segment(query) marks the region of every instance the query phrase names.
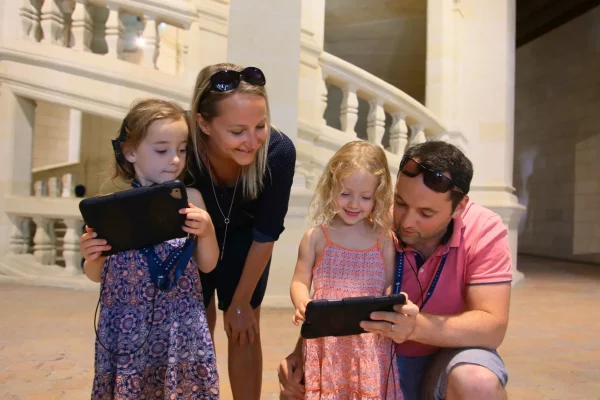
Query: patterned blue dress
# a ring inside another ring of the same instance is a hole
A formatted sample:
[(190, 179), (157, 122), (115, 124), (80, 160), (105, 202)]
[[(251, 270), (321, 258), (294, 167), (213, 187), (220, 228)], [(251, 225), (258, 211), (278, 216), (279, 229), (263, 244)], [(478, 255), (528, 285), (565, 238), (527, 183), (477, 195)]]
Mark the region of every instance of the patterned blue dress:
[[(95, 374), (91, 398), (95, 400), (166, 399), (219, 399), (219, 381), (214, 349), (207, 323), (198, 269), (193, 257), (175, 286), (167, 292), (158, 290), (151, 280), (145, 255), (135, 249), (108, 257), (102, 272), (101, 307), (97, 331), (101, 344), (96, 339)], [(154, 246), (157, 254), (163, 261), (172, 250), (183, 245), (186, 239), (176, 239)], [(147, 337), (146, 342), (140, 350), (130, 355), (123, 355), (139, 348)]]

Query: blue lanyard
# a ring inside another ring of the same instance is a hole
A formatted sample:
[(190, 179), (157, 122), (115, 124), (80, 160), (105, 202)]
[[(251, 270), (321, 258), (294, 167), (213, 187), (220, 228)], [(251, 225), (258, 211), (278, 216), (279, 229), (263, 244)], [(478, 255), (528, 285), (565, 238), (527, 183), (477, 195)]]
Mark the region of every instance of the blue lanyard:
[[(156, 286), (161, 290), (166, 291), (172, 288), (183, 274), (184, 271), (192, 256), (195, 246), (193, 240), (188, 238), (182, 247), (173, 250), (163, 262), (157, 254), (153, 245), (141, 249), (142, 254), (146, 256), (151, 279)], [(171, 280), (171, 277), (173, 269), (175, 270)]]
[[(447, 252), (442, 258), (433, 280), (420, 307), (421, 311), (422, 310), (432, 295), (439, 280), (439, 278), (446, 262), (448, 254)], [(401, 286), (403, 278), (404, 262), (405, 257), (405, 253), (398, 253), (397, 262), (397, 267), (395, 280), (394, 285), (394, 294), (400, 293)]]
[[(172, 251), (163, 262), (156, 252), (154, 246), (149, 246), (141, 249), (140, 252), (146, 256), (149, 271), (152, 282), (161, 290), (166, 291), (171, 289), (182, 275), (193, 254), (195, 246), (194, 242), (191, 238), (187, 238), (183, 246)], [(142, 186), (135, 178), (131, 184), (133, 188), (141, 188)], [(174, 274), (171, 274), (174, 268)]]

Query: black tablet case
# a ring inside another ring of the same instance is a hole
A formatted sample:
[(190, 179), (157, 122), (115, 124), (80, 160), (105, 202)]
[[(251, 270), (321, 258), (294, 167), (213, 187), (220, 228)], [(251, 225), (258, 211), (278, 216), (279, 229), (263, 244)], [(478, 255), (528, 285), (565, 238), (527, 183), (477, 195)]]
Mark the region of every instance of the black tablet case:
[(399, 304), (406, 304), (406, 299), (404, 294), (394, 294), (387, 296), (373, 296), (351, 297), (345, 298), (338, 300), (315, 300), (308, 303), (305, 314), (305, 321), (301, 328), (301, 336), (305, 339), (312, 339), (329, 336), (345, 336), (361, 334), (366, 332), (360, 327), (360, 322), (365, 321), (370, 321), (370, 313), (377, 311), (393, 311), (393, 306)]
[(170, 181), (162, 184), (146, 187), (130, 189), (103, 196), (84, 199), (79, 204), (80, 211), (86, 224), (97, 232), (99, 238), (106, 239), (111, 248), (102, 255), (110, 255), (129, 250), (138, 249), (173, 239), (186, 237), (187, 233), (181, 229), (187, 216), (178, 213), (179, 209), (188, 207), (188, 203), (185, 185), (179, 181)]

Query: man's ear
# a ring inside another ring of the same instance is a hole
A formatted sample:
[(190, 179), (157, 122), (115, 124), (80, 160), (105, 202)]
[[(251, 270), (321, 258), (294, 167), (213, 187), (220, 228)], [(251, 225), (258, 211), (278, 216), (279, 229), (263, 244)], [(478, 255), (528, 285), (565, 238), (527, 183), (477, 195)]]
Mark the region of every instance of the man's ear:
[(205, 134), (209, 136), (211, 135), (210, 128), (210, 124), (204, 119), (200, 113), (196, 113), (196, 122), (199, 127)]
[(452, 218), (455, 218), (461, 215), (465, 209), (466, 206), (469, 200), (469, 198), (466, 194), (461, 201), (458, 204), (452, 215)]
[(122, 148), (123, 154), (126, 160), (133, 164), (134, 163), (136, 162), (136, 155), (135, 148), (132, 147), (134, 146), (125, 145), (127, 144), (121, 144)]

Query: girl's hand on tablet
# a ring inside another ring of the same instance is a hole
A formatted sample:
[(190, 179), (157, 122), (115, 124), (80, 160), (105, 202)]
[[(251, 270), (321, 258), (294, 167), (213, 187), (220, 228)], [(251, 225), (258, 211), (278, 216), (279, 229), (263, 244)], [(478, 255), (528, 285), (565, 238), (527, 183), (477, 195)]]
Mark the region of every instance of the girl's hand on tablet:
[(181, 209), (179, 212), (186, 215), (186, 220), (182, 229), (186, 232), (201, 238), (214, 233), (214, 227), (209, 214), (204, 209), (196, 207), (192, 203), (188, 203), (189, 208)]
[(299, 325), (300, 321), (305, 321), (305, 313), (307, 304), (312, 300), (308, 299), (300, 303), (299, 307), (295, 309), (295, 314), (292, 319), (293, 322), (296, 326)]
[(85, 230), (87, 231), (81, 236), (80, 245), (80, 252), (83, 258), (88, 261), (95, 261), (100, 259), (101, 257), (105, 259), (107, 257), (102, 257), (102, 252), (106, 251), (111, 249), (111, 246), (107, 244), (107, 241), (103, 239), (97, 237), (97, 233), (86, 225)]

